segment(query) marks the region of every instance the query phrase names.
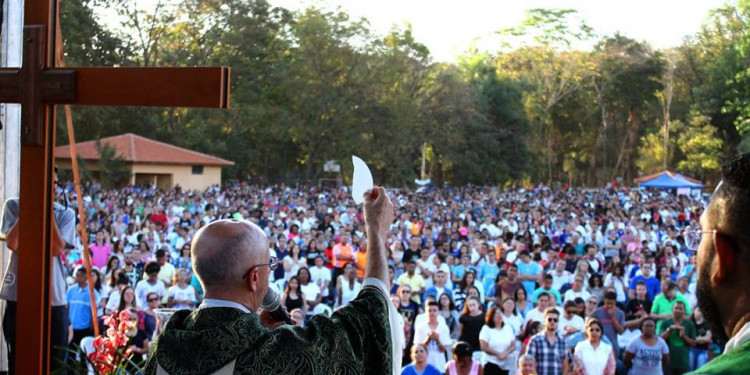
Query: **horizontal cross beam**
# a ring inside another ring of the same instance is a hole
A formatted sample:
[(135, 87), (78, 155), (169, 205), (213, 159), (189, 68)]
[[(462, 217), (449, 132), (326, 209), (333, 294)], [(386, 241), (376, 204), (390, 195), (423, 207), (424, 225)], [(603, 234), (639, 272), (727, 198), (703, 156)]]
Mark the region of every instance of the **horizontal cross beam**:
[[(215, 108), (229, 108), (229, 89), (230, 69), (225, 67), (167, 68), (156, 67), (152, 68), (101, 68), (95, 67), (77, 68), (69, 67), (65, 69), (48, 69), (41, 72), (41, 98), (44, 103), (55, 104), (126, 106), (192, 107)], [(0, 69), (0, 102), (13, 103), (21, 103), (23, 94), (21, 69)]]

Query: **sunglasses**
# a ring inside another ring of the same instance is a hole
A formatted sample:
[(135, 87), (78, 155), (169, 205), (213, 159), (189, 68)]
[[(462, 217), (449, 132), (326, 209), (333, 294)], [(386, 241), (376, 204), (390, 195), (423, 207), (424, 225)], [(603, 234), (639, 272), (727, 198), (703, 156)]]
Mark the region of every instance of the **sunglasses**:
[(590, 331), (593, 332), (600, 332), (602, 331), (598, 328), (591, 328)]
[(570, 310), (568, 311), (566, 311), (566, 313), (571, 314), (575, 314), (576, 312), (577, 311)]
[(406, 294), (410, 294), (412, 292), (408, 290), (403, 290), (402, 293)]
[(152, 298), (147, 300), (149, 302), (159, 301), (159, 299), (157, 298)]
[(558, 321), (558, 319), (556, 318), (548, 318), (547, 321), (551, 323), (557, 323)]

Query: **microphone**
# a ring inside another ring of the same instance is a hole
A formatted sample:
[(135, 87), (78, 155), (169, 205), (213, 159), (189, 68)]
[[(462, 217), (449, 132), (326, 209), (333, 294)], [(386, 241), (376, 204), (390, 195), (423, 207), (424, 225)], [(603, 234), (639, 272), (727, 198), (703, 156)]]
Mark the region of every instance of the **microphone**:
[(284, 322), (287, 324), (295, 325), (287, 311), (281, 306), (279, 297), (274, 290), (269, 287), (266, 294), (263, 299), (261, 306), (262, 309), (268, 312), (275, 321)]

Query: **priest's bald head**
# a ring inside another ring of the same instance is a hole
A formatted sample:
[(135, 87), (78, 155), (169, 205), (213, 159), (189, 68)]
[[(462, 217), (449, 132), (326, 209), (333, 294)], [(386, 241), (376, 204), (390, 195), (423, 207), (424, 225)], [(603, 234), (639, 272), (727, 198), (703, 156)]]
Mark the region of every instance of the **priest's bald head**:
[(220, 220), (211, 223), (199, 230), (192, 241), (192, 266), (205, 292), (205, 298), (219, 299), (232, 301), (242, 304), (252, 311), (257, 311), (268, 287), (270, 270), (268, 266), (270, 258), (269, 243), (264, 231), (251, 222), (243, 220)]

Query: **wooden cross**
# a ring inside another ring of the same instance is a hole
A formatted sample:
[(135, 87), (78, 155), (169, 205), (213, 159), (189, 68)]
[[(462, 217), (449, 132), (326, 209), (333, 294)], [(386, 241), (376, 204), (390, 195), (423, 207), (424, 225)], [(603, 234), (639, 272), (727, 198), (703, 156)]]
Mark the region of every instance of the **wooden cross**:
[(51, 256), (50, 233), (52, 222), (55, 133), (55, 104), (229, 108), (229, 69), (220, 67), (208, 68), (77, 68), (55, 69), (55, 61), (58, 0), (26, 0), (23, 48), (23, 66), (19, 69), (0, 69), (0, 102), (22, 104), (21, 129), (22, 134), (19, 226), (20, 234), (18, 278), (18, 307), (16, 351), (16, 370), (18, 374), (47, 374), (49, 369), (50, 285)]

